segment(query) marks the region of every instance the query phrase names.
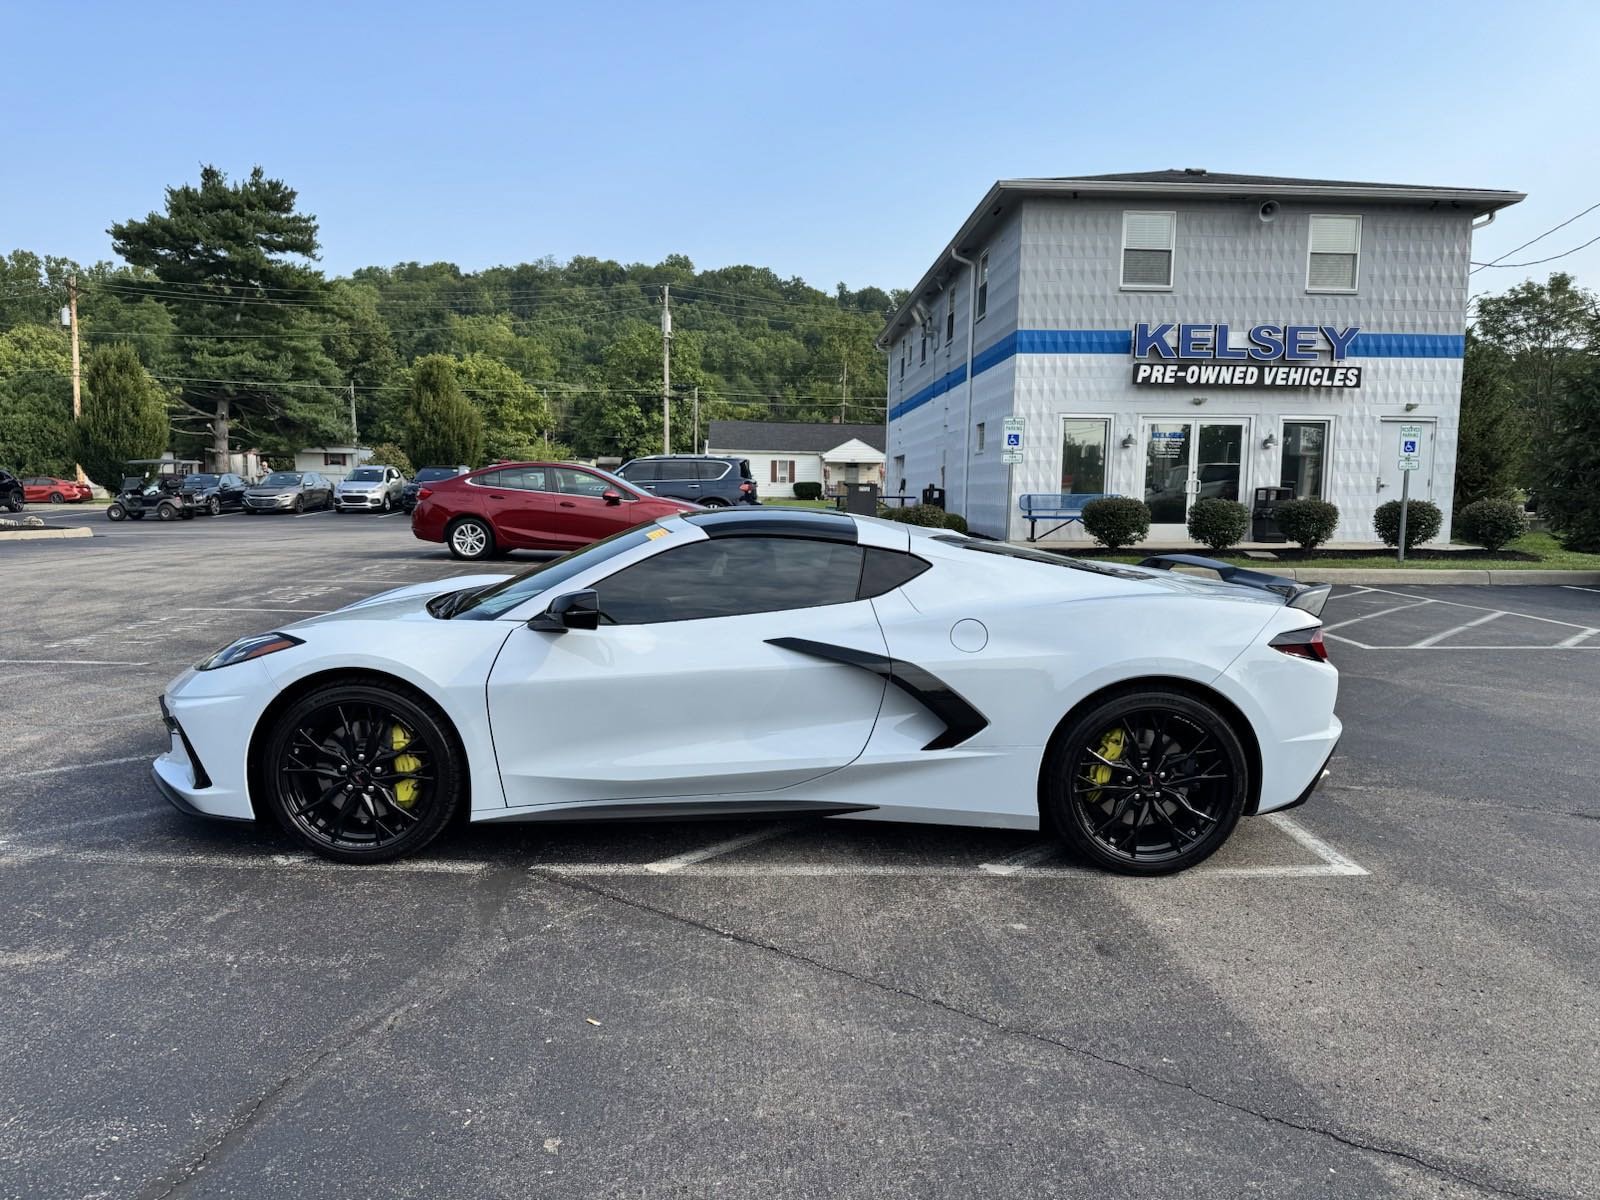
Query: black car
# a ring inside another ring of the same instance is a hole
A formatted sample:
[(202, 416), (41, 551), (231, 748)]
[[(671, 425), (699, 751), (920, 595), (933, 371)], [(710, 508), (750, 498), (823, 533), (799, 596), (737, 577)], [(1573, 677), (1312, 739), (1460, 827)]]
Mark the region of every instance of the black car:
[(199, 473), (186, 476), (182, 483), (182, 491), (192, 496), (201, 512), (215, 516), (222, 512), (242, 509), (245, 493), (249, 485), (238, 475), (230, 473)]
[(756, 485), (746, 459), (693, 455), (661, 455), (633, 459), (618, 470), (617, 474), (637, 487), (660, 496), (691, 501), (709, 507), (759, 503)]
[(418, 501), (418, 491), (422, 486), (467, 473), (471, 468), (464, 466), (447, 467), (443, 466), (427, 466), (417, 470), (413, 479), (406, 483), (401, 493), (400, 506), (408, 514), (414, 510)]
[(16, 514), (23, 511), (25, 499), (22, 482), (17, 476), (4, 468), (0, 468), (0, 507), (6, 507)]

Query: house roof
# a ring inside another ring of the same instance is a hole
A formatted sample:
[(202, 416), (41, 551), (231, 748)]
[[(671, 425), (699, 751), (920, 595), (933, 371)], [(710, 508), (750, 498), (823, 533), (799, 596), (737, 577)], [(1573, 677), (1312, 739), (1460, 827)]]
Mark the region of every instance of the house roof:
[(1201, 167), (1153, 171), (1062, 177), (1026, 178), (997, 181), (886, 324), (877, 341), (884, 348), (899, 330), (913, 324), (913, 311), (936, 296), (957, 268), (952, 253), (970, 258), (980, 250), (995, 225), (1014, 210), (1015, 204), (1025, 198), (1134, 197), (1185, 197), (1248, 201), (1280, 199), (1412, 204), (1452, 207), (1476, 218), (1524, 200), (1526, 194), (1514, 191), (1209, 172)]
[(824, 453), (854, 438), (882, 453), (887, 445), (884, 425), (750, 421), (746, 420), (712, 420), (709, 425), (707, 442), (711, 453), (784, 451), (798, 453)]

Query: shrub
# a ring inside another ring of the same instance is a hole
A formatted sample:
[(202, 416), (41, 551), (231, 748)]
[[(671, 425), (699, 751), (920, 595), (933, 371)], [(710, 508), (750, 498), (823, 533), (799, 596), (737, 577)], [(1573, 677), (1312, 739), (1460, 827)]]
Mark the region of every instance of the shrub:
[(1197, 499), (1191, 508), (1187, 524), (1188, 533), (1193, 540), (1203, 543), (1214, 552), (1225, 551), (1244, 539), (1250, 523), (1250, 511), (1243, 503), (1214, 497)]
[(965, 534), (968, 530), (967, 522), (961, 514), (946, 512), (944, 524), (947, 529)]
[(822, 484), (817, 481), (799, 481), (792, 485), (793, 492), (796, 499), (811, 501), (820, 500), (822, 495)]
[(1310, 552), (1331, 538), (1338, 525), (1339, 511), (1336, 505), (1322, 500), (1307, 498), (1282, 502), (1276, 506), (1276, 520), (1279, 528), (1289, 541), (1298, 544), (1303, 551)]
[(948, 512), (934, 505), (917, 504), (908, 506), (892, 507), (880, 505), (877, 514), (880, 518), (930, 528), (943, 528), (965, 533), (969, 530), (963, 516)]
[[(1442, 514), (1438, 506), (1429, 501), (1409, 500), (1407, 512), (1406, 550), (1435, 537), (1442, 526)], [(1399, 526), (1402, 504), (1401, 500), (1393, 500), (1378, 506), (1374, 516), (1374, 529), (1385, 544), (1396, 548), (1399, 543)]]
[(1520, 505), (1513, 500), (1484, 498), (1467, 505), (1457, 513), (1455, 529), (1465, 540), (1477, 543), (1491, 551), (1499, 550), (1507, 543), (1527, 532), (1527, 519)]
[(1103, 546), (1114, 551), (1143, 539), (1148, 533), (1150, 522), (1150, 510), (1142, 501), (1121, 497), (1109, 497), (1084, 504), (1082, 520), (1085, 530)]
[(407, 479), (411, 479), (415, 474), (414, 466), (409, 458), (399, 446), (393, 443), (385, 442), (371, 447), (371, 457), (368, 461), (382, 465), (393, 466)]

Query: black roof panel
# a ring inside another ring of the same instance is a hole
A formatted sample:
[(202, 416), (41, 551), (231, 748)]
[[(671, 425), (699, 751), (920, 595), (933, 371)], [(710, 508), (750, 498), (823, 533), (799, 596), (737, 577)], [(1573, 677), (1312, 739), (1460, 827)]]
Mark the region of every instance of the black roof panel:
[(709, 537), (761, 536), (772, 537), (791, 537), (854, 543), (859, 539), (855, 521), (846, 515), (819, 510), (788, 509), (766, 506), (758, 508), (726, 509), (685, 515), (684, 519), (702, 528)]

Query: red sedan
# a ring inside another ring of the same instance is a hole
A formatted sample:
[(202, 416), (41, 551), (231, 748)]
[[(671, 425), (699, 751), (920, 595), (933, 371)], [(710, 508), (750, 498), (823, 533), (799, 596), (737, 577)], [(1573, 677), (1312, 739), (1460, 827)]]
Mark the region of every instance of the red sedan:
[(25, 502), (30, 503), (60, 503), (89, 501), (92, 494), (88, 485), (69, 480), (50, 477), (27, 477), (22, 480)]
[(514, 549), (572, 550), (639, 524), (672, 515), (700, 510), (698, 505), (648, 494), (607, 471), (573, 464), (532, 462), (499, 464), (421, 487), (412, 517), (412, 534), (422, 540), (445, 543), (455, 558), (482, 559)]

